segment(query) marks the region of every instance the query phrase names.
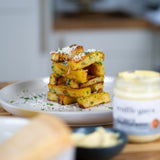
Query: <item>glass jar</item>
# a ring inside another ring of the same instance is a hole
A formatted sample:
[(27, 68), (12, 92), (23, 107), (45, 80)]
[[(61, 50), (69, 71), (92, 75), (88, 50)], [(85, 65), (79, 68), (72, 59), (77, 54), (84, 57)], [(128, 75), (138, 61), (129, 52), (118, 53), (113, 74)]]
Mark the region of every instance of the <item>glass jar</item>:
[(131, 71), (121, 72), (117, 75), (115, 82), (115, 86), (113, 92), (113, 112), (114, 124), (114, 128), (120, 129), (128, 134), (129, 140), (131, 142), (137, 142), (137, 143), (154, 141), (155, 140), (159, 138), (160, 138), (160, 105), (160, 73), (152, 71), (148, 71), (139, 70), (135, 71)]

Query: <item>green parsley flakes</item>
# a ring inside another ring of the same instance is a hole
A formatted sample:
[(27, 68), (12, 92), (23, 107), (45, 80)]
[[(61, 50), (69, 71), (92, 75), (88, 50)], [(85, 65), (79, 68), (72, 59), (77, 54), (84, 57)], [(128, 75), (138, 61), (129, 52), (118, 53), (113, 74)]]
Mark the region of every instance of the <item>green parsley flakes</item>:
[(67, 79), (66, 84), (69, 85), (70, 85), (71, 80), (69, 79)]
[(94, 102), (92, 101), (90, 102), (91, 106)]
[(49, 103), (46, 104), (52, 106), (55, 104)]
[(102, 66), (102, 63), (100, 62), (98, 62), (96, 63)]

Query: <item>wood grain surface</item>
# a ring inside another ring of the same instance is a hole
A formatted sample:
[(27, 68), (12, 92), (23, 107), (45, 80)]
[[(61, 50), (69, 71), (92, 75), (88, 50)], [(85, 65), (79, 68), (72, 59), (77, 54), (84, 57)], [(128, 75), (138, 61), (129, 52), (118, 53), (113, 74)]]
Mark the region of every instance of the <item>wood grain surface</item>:
[(94, 19), (82, 18), (84, 19), (72, 18), (56, 18), (55, 21), (53, 28), (56, 30), (62, 30), (83, 29), (114, 29), (116, 28), (121, 29), (128, 28), (126, 29), (140, 28), (149, 29), (156, 28), (152, 24), (145, 20), (133, 18), (127, 18), (123, 19), (119, 18), (114, 19), (112, 18), (106, 18), (108, 19), (101, 17), (103, 18)]
[[(149, 143), (137, 144), (132, 144), (128, 143), (120, 154), (111, 160), (160, 160), (160, 140), (157, 140), (157, 141)], [(13, 116), (13, 115), (4, 110), (0, 105), (0, 116)], [(14, 83), (12, 82), (0, 82), (0, 89), (8, 85)]]

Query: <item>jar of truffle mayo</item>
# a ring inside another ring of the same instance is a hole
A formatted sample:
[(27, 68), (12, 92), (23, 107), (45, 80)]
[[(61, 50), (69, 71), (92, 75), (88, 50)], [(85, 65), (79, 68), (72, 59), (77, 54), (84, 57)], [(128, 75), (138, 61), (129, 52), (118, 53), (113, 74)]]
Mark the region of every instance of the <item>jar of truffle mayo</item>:
[(113, 92), (113, 108), (114, 128), (115, 128), (119, 129), (127, 133), (129, 138), (129, 141), (139, 143), (144, 142), (148, 142), (153, 141), (159, 138), (160, 138), (160, 73), (152, 71), (148, 71), (139, 70), (130, 72), (128, 71), (124, 72), (120, 72), (117, 76), (115, 82), (115, 86)]

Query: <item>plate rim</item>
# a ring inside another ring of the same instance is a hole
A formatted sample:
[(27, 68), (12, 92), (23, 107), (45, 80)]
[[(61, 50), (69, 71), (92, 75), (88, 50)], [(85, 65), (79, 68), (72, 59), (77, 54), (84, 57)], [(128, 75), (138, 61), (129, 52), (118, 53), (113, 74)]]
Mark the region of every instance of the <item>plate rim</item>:
[[(89, 115), (93, 114), (93, 115), (98, 113), (99, 114), (110, 113), (114, 112), (112, 110), (104, 111), (92, 111), (88, 112), (76, 111), (51, 111), (53, 112), (47, 111), (38, 111), (30, 109), (26, 109), (18, 107), (15, 105), (9, 103), (4, 100), (0, 97), (0, 103), (2, 108), (4, 109), (6, 108), (2, 106), (8, 106), (9, 108), (20, 109), (18, 110), (28, 111), (41, 113), (56, 114), (62, 115), (69, 114), (85, 114), (83, 115), (87, 114), (91, 114)], [(44, 82), (49, 80), (49, 77), (40, 77), (42, 78), (37, 78), (35, 79), (22, 81), (11, 84), (10, 84), (6, 86), (1, 89), (0, 90), (0, 94), (2, 94), (3, 90), (4, 90), (13, 86), (19, 85), (25, 83), (27, 83), (35, 81), (44, 81), (42, 82), (46, 83)], [(109, 79), (107, 78), (114, 80), (115, 78), (111, 76), (104, 76), (106, 80), (106, 78)]]

